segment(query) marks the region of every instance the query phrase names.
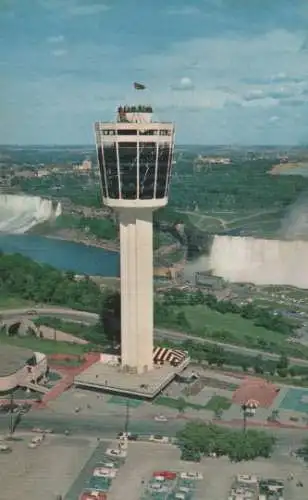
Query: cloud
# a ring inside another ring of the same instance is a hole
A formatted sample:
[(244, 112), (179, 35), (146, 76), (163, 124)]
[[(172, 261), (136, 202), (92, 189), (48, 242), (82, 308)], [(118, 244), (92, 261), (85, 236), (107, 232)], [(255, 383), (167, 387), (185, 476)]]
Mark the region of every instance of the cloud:
[(298, 92), (294, 89), (290, 89), (282, 87), (282, 88), (273, 89), (273, 90), (267, 92), (267, 97), (278, 100), (288, 99), (294, 97)]
[(178, 83), (172, 86), (172, 89), (178, 91), (185, 91), (192, 90), (195, 88), (193, 83), (191, 79), (188, 77), (182, 77)]
[(110, 6), (103, 4), (91, 4), (89, 5), (79, 5), (73, 6), (69, 8), (69, 14), (73, 16), (80, 16), (95, 15), (110, 10)]
[(91, 0), (37, 0), (40, 6), (44, 9), (54, 12), (61, 16), (90, 16), (105, 12), (111, 8), (108, 5), (97, 1), (93, 3)]
[(303, 106), (308, 103), (308, 102), (306, 99), (296, 98), (291, 98), (289, 99), (284, 99), (279, 101), (279, 105), (285, 107), (298, 107)]
[(258, 101), (258, 100), (269, 99), (275, 100), (281, 102), (285, 100), (296, 99), (298, 96), (303, 95), (303, 91), (297, 88), (287, 87), (276, 87), (270, 88), (267, 86), (262, 89), (258, 89), (250, 91), (244, 95), (243, 100), (247, 102)]
[(243, 98), (245, 102), (246, 101), (249, 102), (249, 101), (253, 101), (257, 100), (264, 99), (267, 97), (264, 91), (259, 89), (254, 89), (256, 90), (251, 90), (246, 93)]
[(51, 36), (47, 38), (47, 42), (52, 44), (56, 44), (64, 42), (65, 38), (63, 35), (59, 35), (57, 36)]
[(200, 13), (200, 11), (197, 7), (191, 6), (185, 6), (181, 8), (170, 8), (167, 12), (168, 15), (178, 15), (182, 16), (191, 15), (195, 15)]
[(278, 116), (274, 115), (270, 117), (268, 121), (271, 123), (274, 123), (280, 120), (280, 118)]
[(66, 55), (67, 54), (67, 50), (63, 49), (57, 49), (59, 50), (54, 50), (50, 53), (54, 56), (57, 57), (62, 57)]

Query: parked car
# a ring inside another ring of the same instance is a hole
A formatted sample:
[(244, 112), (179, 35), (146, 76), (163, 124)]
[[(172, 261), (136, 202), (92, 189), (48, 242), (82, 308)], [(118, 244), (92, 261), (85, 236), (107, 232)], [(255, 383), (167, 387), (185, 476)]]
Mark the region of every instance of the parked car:
[(0, 453), (8, 453), (12, 452), (12, 450), (9, 446), (4, 444), (0, 444)]
[(107, 449), (106, 454), (108, 456), (116, 457), (121, 458), (125, 458), (127, 456), (127, 452), (125, 450), (113, 449)]
[(43, 429), (38, 427), (34, 427), (33, 429), (32, 427), (32, 432), (36, 433), (45, 434), (52, 434), (54, 432), (53, 429), (46, 428), (48, 429)]
[(166, 417), (163, 415), (158, 415), (154, 417), (154, 420), (158, 422), (166, 422), (168, 421), (167, 417)]
[(117, 436), (118, 439), (126, 439), (130, 441), (137, 441), (138, 439), (138, 434), (133, 434), (130, 432), (120, 432)]
[(203, 475), (201, 473), (197, 472), (184, 472), (180, 474), (180, 478), (183, 479), (201, 480), (203, 480)]
[(165, 444), (169, 443), (169, 438), (165, 436), (159, 435), (151, 435), (149, 439), (152, 442), (161, 443), (165, 443)]

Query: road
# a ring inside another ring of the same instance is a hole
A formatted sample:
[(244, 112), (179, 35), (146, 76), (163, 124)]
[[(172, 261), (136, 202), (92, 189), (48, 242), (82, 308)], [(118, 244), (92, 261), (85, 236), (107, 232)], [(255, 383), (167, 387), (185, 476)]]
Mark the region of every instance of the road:
[[(123, 431), (125, 423), (125, 414), (121, 411), (119, 415), (112, 415), (105, 413), (98, 415), (86, 415), (71, 413), (58, 413), (47, 410), (32, 410), (28, 414), (24, 415), (18, 427), (18, 431), (28, 431), (35, 427), (48, 429), (49, 428), (53, 429), (54, 433), (62, 434), (68, 429), (72, 435), (85, 435), (107, 439), (113, 439), (119, 432)], [(172, 418), (167, 422), (156, 422), (153, 420), (131, 419), (128, 426), (129, 431), (145, 437), (154, 434), (158, 434), (173, 437), (186, 423), (186, 419)], [(305, 437), (306, 430), (300, 429), (270, 429), (259, 427), (277, 437), (277, 447), (286, 449), (299, 447)], [(0, 432), (5, 433), (9, 428), (10, 415), (0, 415)]]
[[(174, 342), (181, 342), (185, 340), (192, 340), (199, 343), (208, 344), (219, 346), (229, 352), (251, 355), (255, 356), (260, 355), (265, 359), (278, 360), (280, 355), (259, 350), (219, 342), (194, 336), (186, 333), (166, 329), (156, 328), (155, 331), (155, 337), (162, 339), (162, 338), (170, 340)], [(61, 319), (66, 320), (91, 324), (95, 324), (99, 318), (98, 314), (64, 308), (48, 307), (34, 309), (36, 310), (37, 316), (41, 315), (57, 317)], [(31, 316), (28, 314), (29, 308), (1, 310), (0, 311), (0, 316), (4, 319), (13, 319), (19, 317), (36, 318), (35, 314)], [(308, 360), (290, 357), (290, 362), (299, 366), (308, 366)]]

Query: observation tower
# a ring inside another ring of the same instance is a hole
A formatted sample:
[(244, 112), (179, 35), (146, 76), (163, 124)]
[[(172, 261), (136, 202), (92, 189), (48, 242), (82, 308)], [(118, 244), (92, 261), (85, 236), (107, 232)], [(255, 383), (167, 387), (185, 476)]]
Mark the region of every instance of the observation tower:
[(102, 193), (104, 204), (115, 210), (118, 216), (120, 228), (121, 292), (121, 363), (123, 370), (139, 374), (145, 373), (153, 369), (153, 224), (152, 219), (153, 211), (167, 205), (172, 166), (175, 130), (173, 123), (156, 122), (152, 120), (153, 111), (151, 106), (119, 106), (115, 122), (95, 122), (96, 143)]

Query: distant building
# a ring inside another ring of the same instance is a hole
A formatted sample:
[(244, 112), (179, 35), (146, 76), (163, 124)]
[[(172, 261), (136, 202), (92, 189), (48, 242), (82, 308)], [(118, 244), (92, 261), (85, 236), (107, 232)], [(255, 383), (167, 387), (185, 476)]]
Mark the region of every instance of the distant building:
[(228, 165), (232, 163), (231, 159), (226, 157), (209, 157), (200, 155), (196, 158), (195, 162), (197, 163), (206, 164), (210, 164), (215, 165), (213, 164), (222, 165)]
[(49, 170), (45, 168), (41, 168), (37, 170), (37, 174), (36, 174), (38, 178), (40, 178), (48, 176), (51, 174), (50, 170)]
[(84, 160), (82, 163), (82, 164), (74, 166), (74, 170), (75, 170), (82, 172), (88, 172), (92, 170), (92, 162), (89, 160)]
[(209, 289), (222, 289), (224, 286), (224, 280), (221, 278), (213, 275), (209, 272), (200, 271), (195, 273), (195, 285)]

